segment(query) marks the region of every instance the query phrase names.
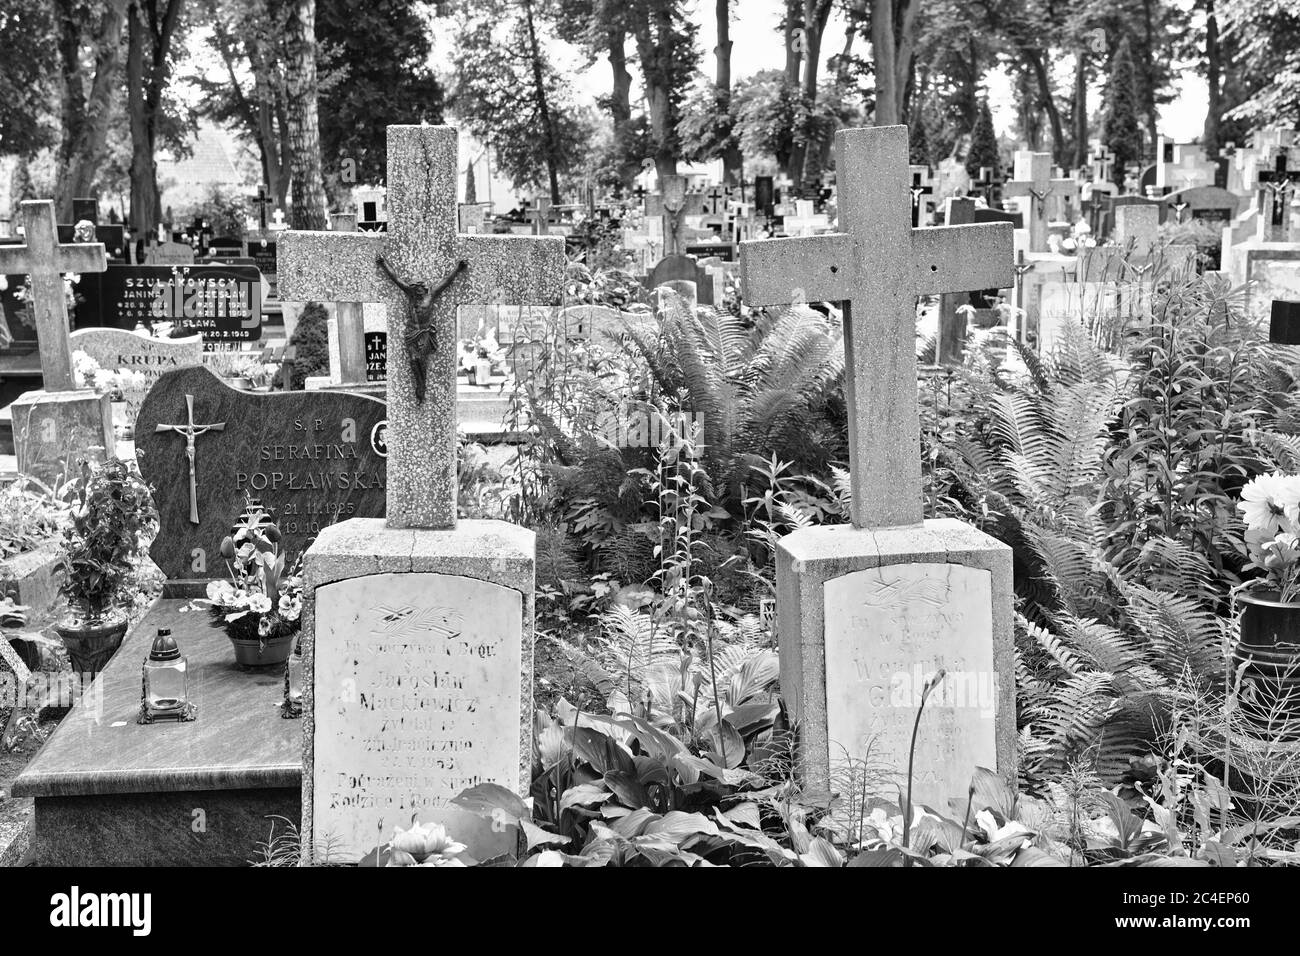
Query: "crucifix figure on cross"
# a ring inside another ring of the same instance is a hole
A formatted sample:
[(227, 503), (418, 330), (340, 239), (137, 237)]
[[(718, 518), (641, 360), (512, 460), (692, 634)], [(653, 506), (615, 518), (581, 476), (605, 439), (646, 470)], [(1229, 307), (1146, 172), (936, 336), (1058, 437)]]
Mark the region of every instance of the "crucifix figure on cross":
[(1262, 238), (1285, 241), (1289, 230), (1289, 196), (1300, 181), (1300, 169), (1289, 168), (1289, 152), (1285, 147), (1278, 150), (1272, 169), (1262, 167), (1257, 176), (1257, 181), (1270, 209), (1262, 219), (1261, 225), (1267, 232)]
[(747, 241), (741, 245), (741, 285), (748, 305), (787, 305), (801, 289), (806, 300), (843, 302), (853, 524), (859, 528), (920, 524), (922, 517), (920, 430), (917, 397), (916, 312), (917, 296), (1008, 287), (1012, 284), (1013, 229), (1010, 222), (914, 229), (910, 226), (908, 140), (906, 126), (840, 130), (836, 137), (840, 232), (807, 237)]
[(922, 223), (922, 196), (933, 195), (933, 189), (930, 170), (928, 166), (911, 166), (910, 170), (911, 174), (911, 184), (909, 190), (912, 207), (912, 224), (914, 228), (927, 223)]
[[(390, 528), (448, 529), (456, 526), (457, 490), (457, 349), (441, 346), (420, 357), (426, 346), (457, 341), (457, 310), (461, 304), (554, 305), (561, 302), (565, 264), (564, 238), (458, 233), (458, 190), (457, 129), (445, 126), (389, 126), (388, 131), (387, 232), (287, 232), (281, 239), (278, 263), (281, 296), (290, 301), (319, 301), (385, 304), (389, 326), (387, 390), (388, 408), (387, 519)], [(429, 283), (414, 304), (404, 287), (416, 293), (422, 283)]]
[(197, 501), (196, 468), (196, 438), (209, 432), (223, 431), (225, 427), (224, 422), (201, 425), (194, 423), (194, 396), (186, 393), (187, 420), (186, 424), (158, 424), (154, 430), (159, 433), (171, 431), (186, 437), (186, 455), (188, 462), (190, 497), (190, 522), (195, 525), (200, 524)]
[(1030, 201), (1026, 217), (1026, 224), (1030, 240), (1030, 252), (1048, 252), (1048, 210), (1047, 201), (1049, 196), (1077, 193), (1077, 186), (1072, 179), (1052, 177), (1051, 154), (1020, 150), (1015, 153), (1015, 180), (1004, 184), (1003, 197), (1029, 197)]

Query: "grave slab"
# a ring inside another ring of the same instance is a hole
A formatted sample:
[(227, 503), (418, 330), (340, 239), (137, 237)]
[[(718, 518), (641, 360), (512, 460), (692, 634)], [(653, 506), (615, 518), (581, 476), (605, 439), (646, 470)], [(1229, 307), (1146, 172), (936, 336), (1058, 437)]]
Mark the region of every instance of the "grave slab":
[[(251, 861), (272, 827), (271, 816), (298, 819), (301, 773), (301, 725), (281, 718), (283, 672), (244, 672), (234, 662), (228, 638), (200, 611), (181, 612), (186, 601), (163, 598), (125, 638), (123, 645), (14, 783), (13, 796), (35, 798), (34, 853), (39, 865), (240, 865)], [(170, 627), (189, 663), (191, 697), (197, 706), (196, 721), (139, 725), (141, 665), (159, 627)]]

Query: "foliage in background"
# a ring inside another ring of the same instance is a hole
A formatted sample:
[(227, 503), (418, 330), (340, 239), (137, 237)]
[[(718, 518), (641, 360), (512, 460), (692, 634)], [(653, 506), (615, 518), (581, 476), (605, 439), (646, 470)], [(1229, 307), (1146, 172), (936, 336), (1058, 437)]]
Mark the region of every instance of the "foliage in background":
[(286, 378), (284, 386), (287, 390), (302, 390), (307, 377), (329, 374), (328, 312), (321, 303), (312, 302), (307, 304), (300, 315), (289, 344), (296, 349), (294, 359), (284, 364), (282, 370)]

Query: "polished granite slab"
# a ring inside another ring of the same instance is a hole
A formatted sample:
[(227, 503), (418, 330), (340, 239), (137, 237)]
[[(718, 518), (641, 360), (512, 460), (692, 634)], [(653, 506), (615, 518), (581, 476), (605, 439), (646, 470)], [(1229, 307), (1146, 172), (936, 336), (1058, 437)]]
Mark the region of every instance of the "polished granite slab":
[[(242, 670), (235, 663), (230, 643), (222, 631), (209, 626), (206, 610), (182, 612), (186, 600), (163, 598), (133, 630), (82, 701), (72, 709), (12, 787), (13, 796), (42, 798), (291, 788), (296, 796), (301, 784), (302, 721), (282, 719), (279, 708), (283, 692), (283, 669)], [(197, 706), (197, 720), (184, 723), (137, 724), (141, 689), (141, 667), (158, 627), (169, 627), (189, 662), (191, 698)]]

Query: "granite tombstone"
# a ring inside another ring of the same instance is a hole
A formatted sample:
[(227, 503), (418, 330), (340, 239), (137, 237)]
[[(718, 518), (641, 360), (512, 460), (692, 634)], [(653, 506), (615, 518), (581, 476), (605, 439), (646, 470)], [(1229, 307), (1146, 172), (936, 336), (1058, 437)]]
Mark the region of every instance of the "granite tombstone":
[(355, 517), (382, 517), (385, 512), (386, 461), (385, 403), (375, 398), (344, 392), (292, 392), (250, 393), (231, 388), (205, 367), (180, 368), (163, 374), (142, 403), (136, 422), (136, 448), (142, 475), (153, 487), (192, 488), (192, 494), (168, 496), (169, 507), (160, 510), (160, 529), (151, 549), (153, 559), (169, 578), (212, 578), (220, 575), (219, 544), (244, 508), (246, 493), (259, 501), (279, 519), (286, 552), (300, 555), (319, 532), (335, 522)]

